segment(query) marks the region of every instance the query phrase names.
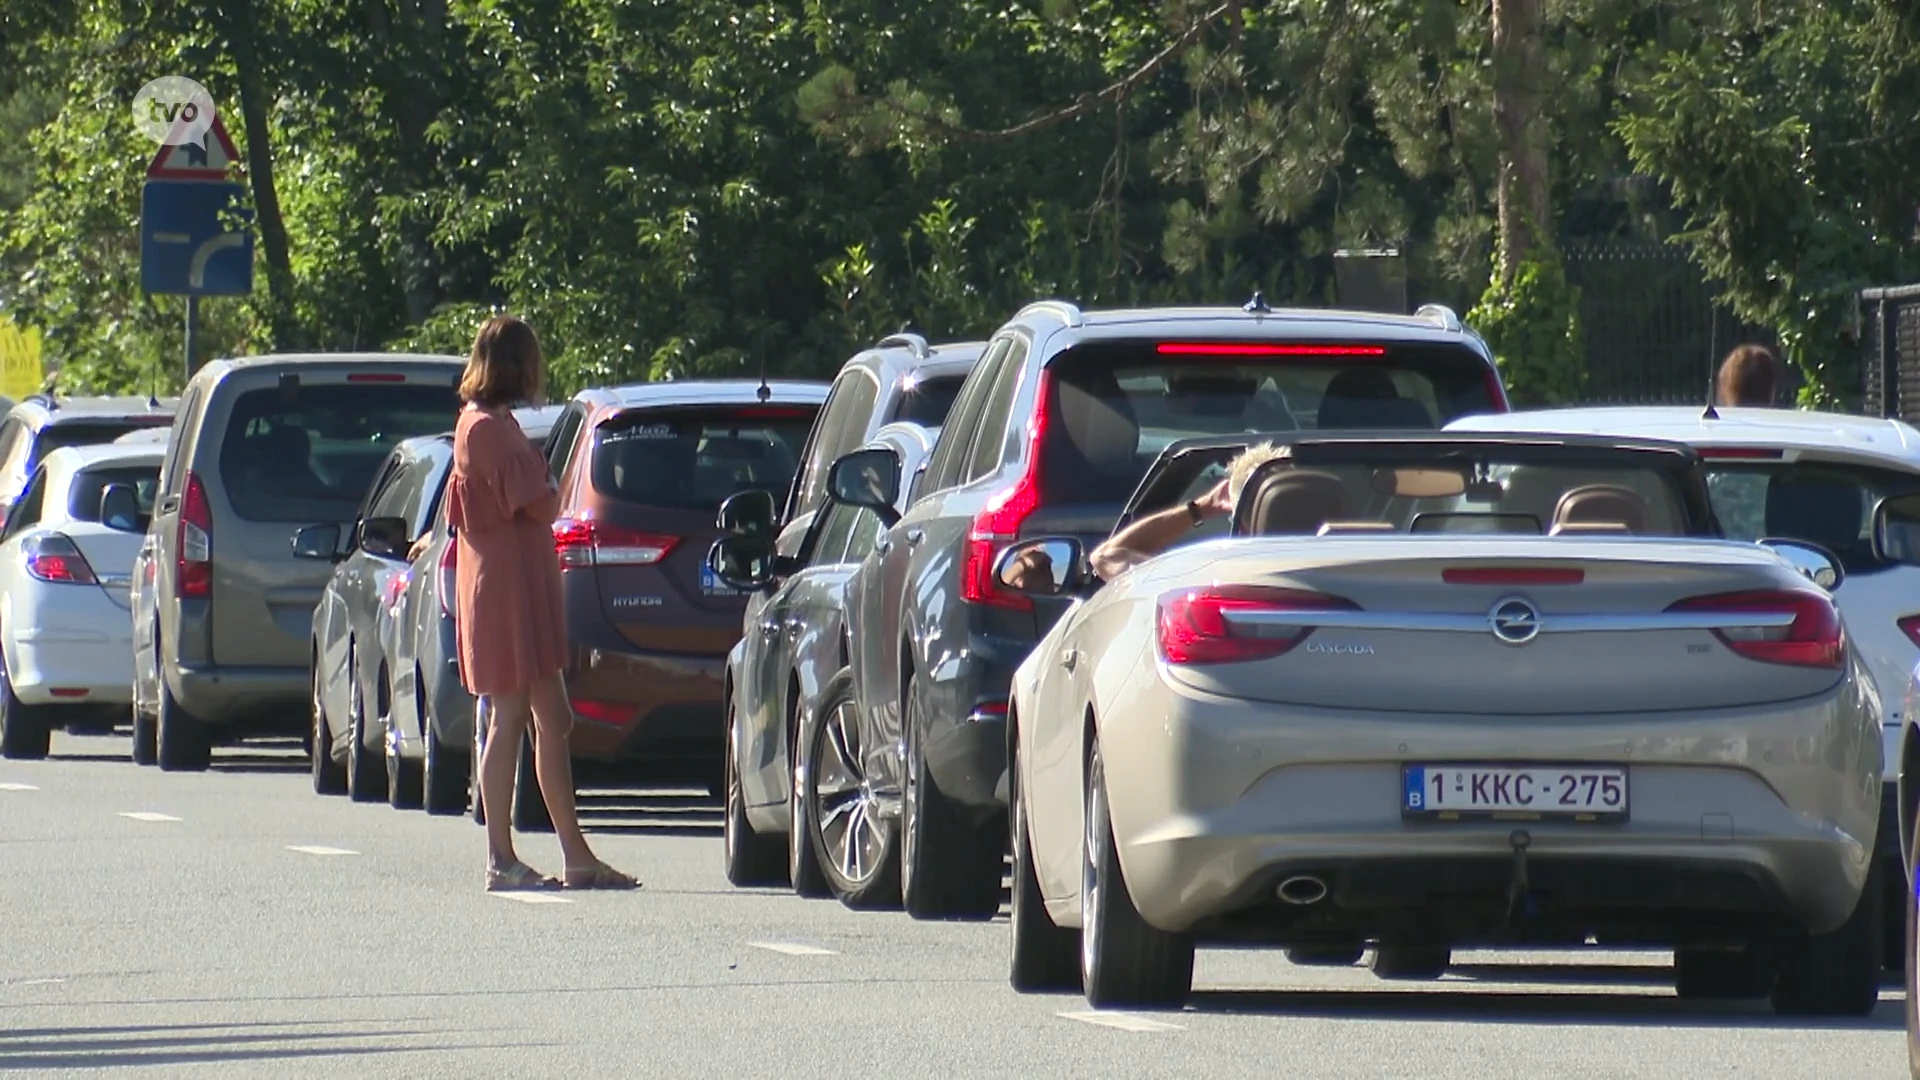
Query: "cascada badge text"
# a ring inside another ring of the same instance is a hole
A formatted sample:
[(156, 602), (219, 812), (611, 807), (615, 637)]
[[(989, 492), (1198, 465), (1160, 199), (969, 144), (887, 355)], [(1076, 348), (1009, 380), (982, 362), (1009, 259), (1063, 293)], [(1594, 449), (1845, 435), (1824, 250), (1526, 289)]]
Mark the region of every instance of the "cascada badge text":
[(1310, 654), (1353, 656), (1375, 656), (1375, 649), (1371, 644), (1361, 643), (1334, 643), (1309, 641), (1305, 646), (1305, 651)]

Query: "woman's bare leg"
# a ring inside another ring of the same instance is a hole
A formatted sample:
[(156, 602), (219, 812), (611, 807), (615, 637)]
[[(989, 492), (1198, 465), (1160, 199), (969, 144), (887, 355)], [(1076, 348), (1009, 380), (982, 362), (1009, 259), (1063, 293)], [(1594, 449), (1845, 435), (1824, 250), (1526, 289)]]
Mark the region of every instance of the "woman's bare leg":
[(501, 870), (512, 867), (517, 861), (513, 843), (511, 810), (518, 754), (532, 715), (529, 706), (529, 695), (523, 691), (513, 694), (490, 694), (491, 717), (478, 766), (480, 796), (485, 807), (490, 869)]
[(557, 673), (535, 683), (528, 694), (534, 723), (535, 768), (543, 798), (562, 850), (567, 870), (587, 871), (598, 863), (581, 829), (578, 818), (569, 739), (573, 719), (562, 676)]

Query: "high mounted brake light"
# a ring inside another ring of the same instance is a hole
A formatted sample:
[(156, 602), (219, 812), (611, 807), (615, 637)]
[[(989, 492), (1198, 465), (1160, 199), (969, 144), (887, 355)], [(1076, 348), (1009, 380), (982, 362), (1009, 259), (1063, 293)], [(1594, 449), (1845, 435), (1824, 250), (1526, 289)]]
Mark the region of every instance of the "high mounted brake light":
[(1584, 582), (1584, 570), (1579, 568), (1526, 567), (1452, 567), (1443, 570), (1442, 578), (1445, 583), (1454, 584), (1516, 586), (1578, 585)]
[(1273, 344), (1219, 342), (1215, 343), (1162, 343), (1156, 347), (1160, 355), (1177, 356), (1250, 357), (1283, 356), (1304, 357), (1383, 357), (1386, 351), (1383, 346), (1327, 344)]

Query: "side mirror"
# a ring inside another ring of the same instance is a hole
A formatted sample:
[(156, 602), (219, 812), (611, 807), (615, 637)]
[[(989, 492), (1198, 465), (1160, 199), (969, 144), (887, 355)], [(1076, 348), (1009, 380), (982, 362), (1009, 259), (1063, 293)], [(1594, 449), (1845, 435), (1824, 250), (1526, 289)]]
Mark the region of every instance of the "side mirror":
[(745, 591), (759, 591), (771, 585), (775, 579), (776, 559), (774, 544), (771, 539), (754, 536), (729, 535), (717, 540), (708, 551), (707, 566), (718, 579), (733, 588)]
[(292, 542), (293, 555), (297, 558), (332, 561), (338, 561), (341, 535), (340, 525), (329, 523), (303, 527), (294, 536)]
[(1909, 492), (1883, 499), (1875, 506), (1872, 523), (1872, 552), (1877, 561), (1920, 565), (1920, 492)]
[(1807, 579), (1826, 590), (1836, 589), (1844, 579), (1845, 572), (1837, 556), (1826, 548), (1806, 541), (1763, 537), (1758, 543), (1771, 549), (1784, 558)]
[(775, 532), (775, 523), (778, 511), (772, 494), (768, 491), (756, 489), (736, 493), (721, 504), (717, 518), (717, 527), (727, 535), (771, 540)]
[(839, 503), (872, 510), (880, 516), (887, 528), (899, 520), (894, 505), (899, 495), (902, 469), (901, 460), (896, 450), (882, 447), (858, 450), (839, 457), (830, 468), (828, 488), (832, 498)]
[(1083, 547), (1076, 538), (1044, 537), (1019, 542), (1009, 547), (997, 561), (994, 572), (997, 579), (1006, 586), (1022, 593), (1039, 596), (1055, 596), (1078, 592), (1090, 578), (1085, 568)]
[(125, 532), (144, 532), (136, 486), (130, 484), (114, 483), (106, 486), (101, 495), (99, 514), (100, 521), (110, 528)]
[(409, 547), (409, 524), (406, 519), (398, 517), (370, 517), (362, 520), (359, 526), (358, 544), (361, 548), (375, 555), (390, 558), (402, 558)]

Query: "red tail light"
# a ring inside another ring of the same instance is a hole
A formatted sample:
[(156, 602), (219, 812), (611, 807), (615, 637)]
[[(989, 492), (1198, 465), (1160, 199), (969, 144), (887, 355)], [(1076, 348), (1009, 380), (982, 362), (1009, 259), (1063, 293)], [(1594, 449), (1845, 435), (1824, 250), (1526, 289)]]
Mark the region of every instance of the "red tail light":
[(203, 599), (210, 596), (212, 581), (211, 547), (212, 519), (210, 505), (203, 483), (196, 473), (188, 472), (185, 481), (176, 538), (176, 596), (185, 599)]
[(638, 705), (576, 698), (571, 700), (572, 709), (578, 717), (588, 720), (607, 724), (620, 725), (628, 724), (638, 717), (640, 711)]
[(1897, 620), (1898, 628), (1915, 644), (1920, 647), (1920, 615), (1911, 615)]
[(1731, 627), (1716, 629), (1712, 633), (1736, 653), (1762, 662), (1820, 668), (1840, 669), (1844, 661), (1844, 631), (1839, 613), (1830, 598), (1823, 593), (1798, 590), (1768, 590), (1715, 594), (1687, 599), (1670, 606), (1669, 611), (1712, 612), (1755, 614), (1791, 614), (1791, 623), (1778, 626)]
[(439, 602), (444, 615), (451, 617), (455, 614), (455, 600), (458, 538), (450, 535), (447, 539), (438, 563), (438, 582)]
[(1304, 590), (1264, 586), (1226, 585), (1172, 592), (1160, 598), (1157, 621), (1159, 650), (1163, 659), (1172, 664), (1204, 664), (1238, 662), (1281, 656), (1308, 638), (1314, 627), (1262, 620), (1259, 624), (1234, 625), (1233, 614), (1284, 615), (1289, 612), (1315, 612), (1357, 610), (1357, 605), (1346, 599)]
[(561, 518), (555, 521), (552, 528), (562, 570), (598, 566), (633, 565), (651, 565), (659, 563), (682, 541), (680, 537), (632, 530), (588, 519)]
[(29, 536), (23, 544), (27, 573), (41, 582), (72, 584), (97, 584), (98, 580), (83, 554), (68, 536), (57, 533), (43, 533)]
[(1525, 567), (1455, 567), (1443, 569), (1443, 582), (1450, 584), (1525, 586), (1576, 585), (1584, 582), (1584, 570), (1579, 568)]
[(1042, 372), (1030, 429), (1026, 469), (1013, 485), (991, 499), (973, 521), (968, 535), (961, 572), (961, 596), (967, 602), (1019, 611), (1032, 611), (1032, 598), (1007, 588), (993, 575), (993, 562), (1006, 545), (1017, 539), (1021, 525), (1042, 502), (1040, 487), (1041, 455), (1052, 391), (1052, 373)]

